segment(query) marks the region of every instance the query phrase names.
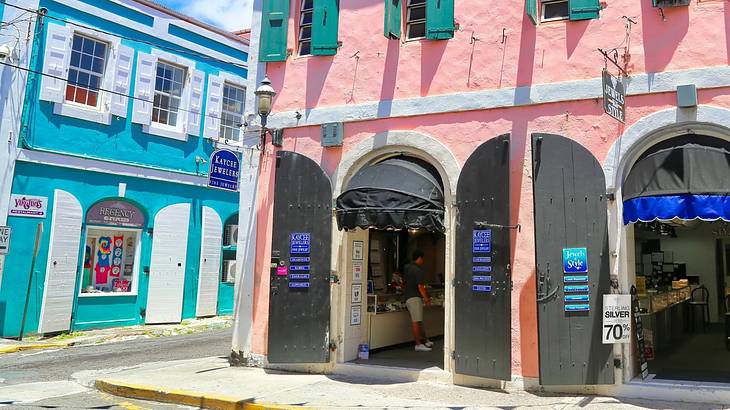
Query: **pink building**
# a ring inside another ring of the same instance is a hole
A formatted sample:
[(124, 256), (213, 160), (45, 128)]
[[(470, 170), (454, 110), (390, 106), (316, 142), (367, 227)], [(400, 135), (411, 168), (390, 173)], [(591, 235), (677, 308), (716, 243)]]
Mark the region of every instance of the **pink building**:
[[(330, 372), (387, 372), (443, 378), (460, 384), (520, 386), (657, 398), (730, 402), (727, 390), (696, 388), (706, 382), (730, 383), (730, 359), (724, 329), (730, 258), (730, 199), (730, 67), (730, 9), (725, 1), (624, 0), (490, 1), (462, 0), (256, 0), (251, 42), (252, 76), (259, 83), (266, 74), (276, 92), (268, 128), (284, 131), (280, 146), (267, 145), (248, 187), (257, 187), (254, 202), (241, 201), (253, 211), (247, 241), (254, 251), (238, 259), (244, 266), (234, 348), (247, 361), (274, 367)], [(434, 304), (424, 310), (423, 322), (435, 345), (430, 352), (414, 352), (409, 319), (396, 282), (414, 249), (426, 252), (425, 275)], [(612, 74), (607, 85), (620, 89), (613, 117), (604, 111), (603, 69)], [(635, 285), (637, 298), (621, 297), (604, 306), (605, 294), (629, 295)], [(617, 322), (604, 323), (604, 311), (635, 313), (616, 315)], [(357, 360), (367, 343), (370, 358)]]

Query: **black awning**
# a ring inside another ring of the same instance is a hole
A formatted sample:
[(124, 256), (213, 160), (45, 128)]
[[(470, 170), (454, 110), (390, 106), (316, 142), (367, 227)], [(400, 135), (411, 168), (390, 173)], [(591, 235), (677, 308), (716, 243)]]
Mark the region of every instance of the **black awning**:
[(423, 229), (436, 232), (444, 232), (444, 198), (443, 187), (435, 170), (426, 163), (410, 157), (395, 157), (364, 167), (354, 175), (344, 192), (336, 200), (336, 217), (339, 229), (371, 228), (386, 229)]
[(624, 204), (624, 222), (628, 223), (637, 221), (668, 220), (675, 218), (713, 220), (730, 218), (730, 151), (717, 147), (710, 147), (691, 143), (659, 150), (643, 157), (633, 166), (622, 188), (622, 193)]

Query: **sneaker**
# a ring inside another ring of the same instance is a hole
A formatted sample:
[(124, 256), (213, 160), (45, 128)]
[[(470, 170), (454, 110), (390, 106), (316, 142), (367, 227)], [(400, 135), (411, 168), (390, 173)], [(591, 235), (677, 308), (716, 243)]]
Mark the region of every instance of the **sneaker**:
[(427, 339), (424, 344), (426, 347), (431, 348), (434, 346), (434, 343), (431, 341)]
[(428, 347), (424, 344), (419, 344), (415, 346), (415, 351), (426, 352), (428, 352), (432, 350), (432, 349)]

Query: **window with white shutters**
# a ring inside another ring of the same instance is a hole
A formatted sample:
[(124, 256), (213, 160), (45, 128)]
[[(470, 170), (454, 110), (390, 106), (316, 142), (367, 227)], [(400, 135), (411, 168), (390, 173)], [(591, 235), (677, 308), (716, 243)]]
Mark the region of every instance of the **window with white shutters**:
[(74, 34), (72, 44), (70, 63), (68, 73), (68, 79), (65, 98), (69, 101), (96, 108), (99, 106), (99, 99), (100, 89), (103, 81), (107, 60), (108, 44), (79, 34)]
[(239, 141), (243, 119), (245, 96), (245, 89), (226, 82), (223, 88), (223, 93), (221, 115), (220, 138), (226, 140)]

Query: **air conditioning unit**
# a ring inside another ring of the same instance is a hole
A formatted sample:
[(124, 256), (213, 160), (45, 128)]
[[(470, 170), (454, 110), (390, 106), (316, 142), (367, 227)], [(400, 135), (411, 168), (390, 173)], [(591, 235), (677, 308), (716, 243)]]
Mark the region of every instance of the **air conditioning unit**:
[(225, 277), (223, 278), (225, 282), (234, 283), (236, 278), (236, 273), (237, 268), (235, 260), (225, 260), (224, 263), (224, 271)]
[(236, 245), (238, 240), (238, 225), (227, 225), (226, 227), (225, 238), (225, 244), (223, 244), (227, 246), (232, 245)]

